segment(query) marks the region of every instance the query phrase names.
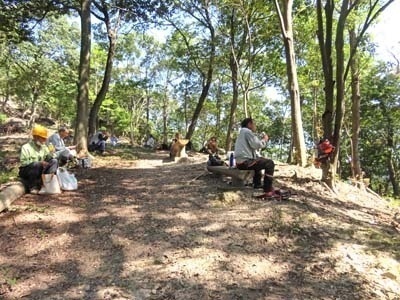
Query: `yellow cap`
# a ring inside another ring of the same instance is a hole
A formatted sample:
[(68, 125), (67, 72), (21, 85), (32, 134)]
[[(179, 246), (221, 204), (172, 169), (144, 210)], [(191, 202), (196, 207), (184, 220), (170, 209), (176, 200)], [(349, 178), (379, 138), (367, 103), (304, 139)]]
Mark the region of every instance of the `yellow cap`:
[(48, 133), (47, 129), (43, 126), (41, 125), (35, 125), (32, 130), (32, 136), (38, 136), (47, 139)]

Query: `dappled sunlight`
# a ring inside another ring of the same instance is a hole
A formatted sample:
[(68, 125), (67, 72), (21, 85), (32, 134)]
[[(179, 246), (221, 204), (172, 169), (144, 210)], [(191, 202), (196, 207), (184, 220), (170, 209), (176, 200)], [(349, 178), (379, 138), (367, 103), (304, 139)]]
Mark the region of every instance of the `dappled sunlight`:
[(144, 159), (146, 160), (140, 160), (136, 162), (134, 167), (135, 169), (139, 168), (148, 169), (153, 169), (158, 167), (162, 165), (163, 165), (163, 161), (161, 159), (157, 160), (148, 160)]
[(336, 258), (337, 260), (335, 267), (336, 270), (341, 273), (347, 273), (356, 275), (361, 273), (369, 281), (376, 282), (380, 282), (386, 286), (395, 295), (400, 295), (400, 288), (398, 280), (400, 275), (400, 262), (384, 252), (374, 253), (372, 254), (368, 246), (359, 244), (338, 242), (330, 252), (329, 255)]
[(198, 218), (195, 214), (195, 212), (183, 212), (175, 214), (174, 218), (179, 218), (183, 220), (190, 221), (197, 220)]
[(57, 249), (61, 247), (68, 247), (73, 243), (74, 239), (70, 234), (66, 233), (61, 234), (53, 237), (50, 242), (47, 239), (48, 235), (45, 230), (38, 229), (35, 233), (37, 240), (35, 244), (29, 243), (23, 243), (16, 247), (15, 251), (19, 251), (24, 253), (27, 257), (31, 257), (36, 255), (39, 253), (47, 253), (52, 262), (53, 261), (59, 262), (65, 259), (64, 255), (57, 252)]
[(54, 214), (47, 208), (42, 208), (40, 209), (36, 209), (40, 211), (35, 211), (28, 213), (18, 215), (15, 219), (17, 226), (21, 224), (29, 224), (39, 222), (50, 222), (55, 223), (60, 226), (80, 221), (87, 216), (83, 211), (79, 212), (79, 209), (75, 208), (76, 209), (60, 209), (64, 215), (62, 219), (58, 218), (54, 220)]
[[(7, 273), (10, 278), (18, 276), (22, 278), (10, 294), (16, 297), (23, 295), (33, 299), (113, 299), (301, 299), (300, 295), (307, 299), (319, 299), (320, 294), (329, 299), (345, 295), (355, 295), (360, 299), (374, 299), (373, 282), (393, 283), (399, 263), (390, 254), (396, 252), (397, 242), (390, 243), (387, 224), (370, 222), (378, 215), (371, 214), (361, 202), (340, 201), (329, 195), (319, 186), (313, 191), (313, 182), (307, 182), (298, 187), (299, 197), (289, 201), (257, 201), (252, 198), (253, 189), (234, 190), (229, 185), (227, 191), (213, 178), (205, 176), (203, 165), (162, 165), (158, 169), (138, 168), (107, 168), (87, 170), (81, 174), (79, 191), (72, 193), (63, 193), (56, 197), (43, 197), (40, 203), (33, 195), (25, 195), (21, 201), (29, 204), (27, 209), (20, 207), (4, 219), (0, 229), (13, 228), (5, 238), (12, 247), (1, 246), (0, 261), (7, 266)], [(31, 264), (24, 266), (19, 262), (27, 259)], [(372, 272), (376, 275), (367, 277), (362, 274)], [(398, 286), (389, 287), (391, 291), (397, 291)], [(227, 201), (228, 192), (233, 200)], [(350, 242), (361, 246), (354, 248)]]
[(220, 231), (224, 229), (224, 227), (226, 226), (219, 222), (213, 222), (209, 224), (208, 224), (205, 226), (200, 227), (199, 230), (201, 230), (205, 232), (215, 232)]

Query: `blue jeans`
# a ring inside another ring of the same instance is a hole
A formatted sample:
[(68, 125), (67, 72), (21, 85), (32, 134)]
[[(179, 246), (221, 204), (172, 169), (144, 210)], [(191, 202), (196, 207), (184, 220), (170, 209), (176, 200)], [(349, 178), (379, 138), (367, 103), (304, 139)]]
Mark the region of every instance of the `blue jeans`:
[(93, 152), (94, 151), (98, 151), (102, 153), (105, 151), (106, 146), (106, 142), (105, 140), (101, 140), (96, 143), (93, 142), (90, 146), (89, 144), (89, 151)]

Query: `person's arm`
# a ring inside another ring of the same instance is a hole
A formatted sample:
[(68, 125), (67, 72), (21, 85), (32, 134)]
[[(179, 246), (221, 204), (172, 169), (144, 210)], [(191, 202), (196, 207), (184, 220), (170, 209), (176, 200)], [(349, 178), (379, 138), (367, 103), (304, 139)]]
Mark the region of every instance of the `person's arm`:
[(20, 154), (20, 163), (22, 167), (29, 165), (32, 162), (31, 159), (29, 151), (26, 146), (22, 146)]
[(62, 151), (66, 148), (64, 143), (62, 141), (60, 136), (58, 135), (54, 135), (50, 137), (48, 142), (53, 144), (54, 147), (56, 152)]
[(265, 139), (260, 140), (254, 133), (250, 132), (248, 132), (247, 135), (247, 140), (250, 147), (251, 148), (254, 150), (258, 150), (265, 147), (266, 146), (266, 142)]

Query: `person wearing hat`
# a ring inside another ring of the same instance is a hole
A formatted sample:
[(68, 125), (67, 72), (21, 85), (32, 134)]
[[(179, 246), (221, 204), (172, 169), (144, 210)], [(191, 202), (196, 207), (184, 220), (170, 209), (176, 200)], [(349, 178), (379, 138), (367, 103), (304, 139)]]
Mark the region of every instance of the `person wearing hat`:
[(22, 180), (25, 186), (30, 193), (37, 194), (42, 186), (42, 174), (55, 174), (58, 167), (58, 161), (53, 156), (46, 144), (48, 133), (46, 128), (40, 125), (34, 125), (32, 132), (32, 139), (21, 147), (20, 158), (19, 176)]

